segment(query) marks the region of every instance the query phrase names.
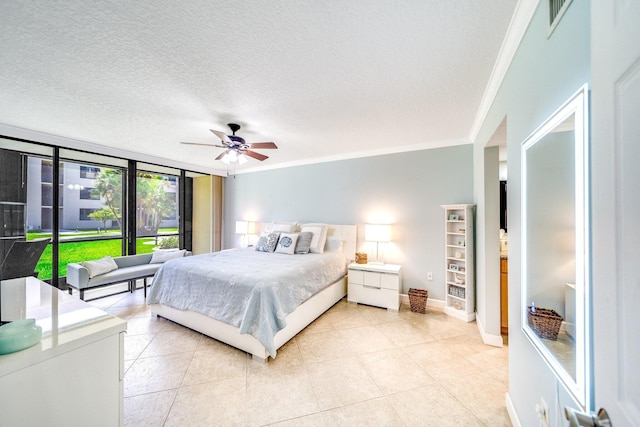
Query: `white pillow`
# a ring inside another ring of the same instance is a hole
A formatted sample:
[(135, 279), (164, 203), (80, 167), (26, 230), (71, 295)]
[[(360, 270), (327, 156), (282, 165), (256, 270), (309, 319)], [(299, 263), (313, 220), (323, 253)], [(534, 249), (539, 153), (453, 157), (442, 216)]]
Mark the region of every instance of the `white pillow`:
[(310, 249), (310, 253), (323, 253), (324, 251), (328, 230), (328, 226), (325, 224), (310, 223), (308, 224), (304, 224), (300, 227), (302, 232), (308, 231), (313, 233)]
[(342, 252), (343, 248), (343, 243), (344, 243), (339, 237), (329, 236), (328, 236), (326, 241), (325, 250), (327, 251)]
[(293, 255), (296, 247), (296, 243), (299, 235), (298, 233), (281, 233), (278, 243), (276, 247), (275, 252), (279, 253), (283, 253)]
[(291, 233), (296, 231), (297, 222), (273, 222), (267, 231), (272, 232), (278, 232)]
[(79, 263), (88, 270), (89, 278), (104, 274), (114, 270), (118, 269), (118, 265), (115, 262), (111, 256), (106, 256), (100, 260), (92, 261), (86, 261)]
[(163, 263), (172, 259), (180, 258), (185, 256), (187, 250), (183, 249), (184, 250), (162, 251), (157, 251), (153, 252), (152, 257), (149, 264)]

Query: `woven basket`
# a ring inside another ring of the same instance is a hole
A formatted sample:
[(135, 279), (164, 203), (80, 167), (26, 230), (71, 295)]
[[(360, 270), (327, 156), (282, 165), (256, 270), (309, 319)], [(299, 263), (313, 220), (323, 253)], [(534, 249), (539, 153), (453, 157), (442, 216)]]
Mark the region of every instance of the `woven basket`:
[(553, 340), (557, 340), (558, 333), (560, 329), (563, 318), (555, 310), (537, 307), (533, 311), (532, 306), (528, 306), (528, 324), (541, 338)]
[(356, 253), (356, 263), (359, 264), (367, 264), (368, 260), (367, 259), (368, 257), (366, 253)]
[(428, 295), (428, 291), (423, 289), (410, 288), (408, 292), (409, 299), (410, 303), (410, 308), (412, 312), (424, 314), (426, 311), (426, 306)]

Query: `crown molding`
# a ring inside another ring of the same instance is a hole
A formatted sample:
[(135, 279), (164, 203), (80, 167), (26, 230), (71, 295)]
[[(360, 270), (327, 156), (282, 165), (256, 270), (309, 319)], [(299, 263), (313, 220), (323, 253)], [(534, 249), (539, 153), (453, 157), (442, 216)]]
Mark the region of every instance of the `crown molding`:
[(463, 138), (464, 139), (447, 140), (395, 147), (391, 147), (347, 153), (340, 155), (311, 158), (298, 161), (285, 162), (272, 165), (268, 165), (238, 170), (228, 174), (231, 175), (237, 175), (247, 173), (259, 172), (292, 167), (346, 160), (401, 153), (406, 152), (440, 148), (471, 144), (470, 140)]
[(469, 136), (470, 141), (474, 143), (484, 122), (518, 48), (527, 29), (539, 4), (539, 0), (519, 0), (511, 20), (487, 85), (485, 90), (473, 124)]

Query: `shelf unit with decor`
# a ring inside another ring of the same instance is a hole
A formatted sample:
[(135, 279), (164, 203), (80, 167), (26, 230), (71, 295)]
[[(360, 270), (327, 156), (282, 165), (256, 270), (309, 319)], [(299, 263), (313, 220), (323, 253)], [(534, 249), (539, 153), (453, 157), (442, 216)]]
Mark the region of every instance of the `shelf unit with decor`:
[(474, 247), (474, 214), (475, 204), (457, 204), (455, 205), (442, 205), (445, 216), (445, 300), (444, 313), (467, 322), (475, 320), (475, 270)]

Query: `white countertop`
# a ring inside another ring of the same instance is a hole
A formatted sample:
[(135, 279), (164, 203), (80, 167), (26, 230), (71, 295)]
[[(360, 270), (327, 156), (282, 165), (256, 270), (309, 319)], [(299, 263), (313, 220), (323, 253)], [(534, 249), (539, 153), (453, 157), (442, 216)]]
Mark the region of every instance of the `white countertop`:
[(1, 312), (3, 321), (30, 318), (36, 318), (36, 323), (42, 327), (42, 337), (41, 342), (27, 349), (6, 355), (0, 355), (0, 376), (6, 375), (41, 361), (75, 349), (118, 333), (126, 331), (127, 325), (125, 321), (90, 305), (33, 277), (2, 281), (0, 286), (1, 294)]

